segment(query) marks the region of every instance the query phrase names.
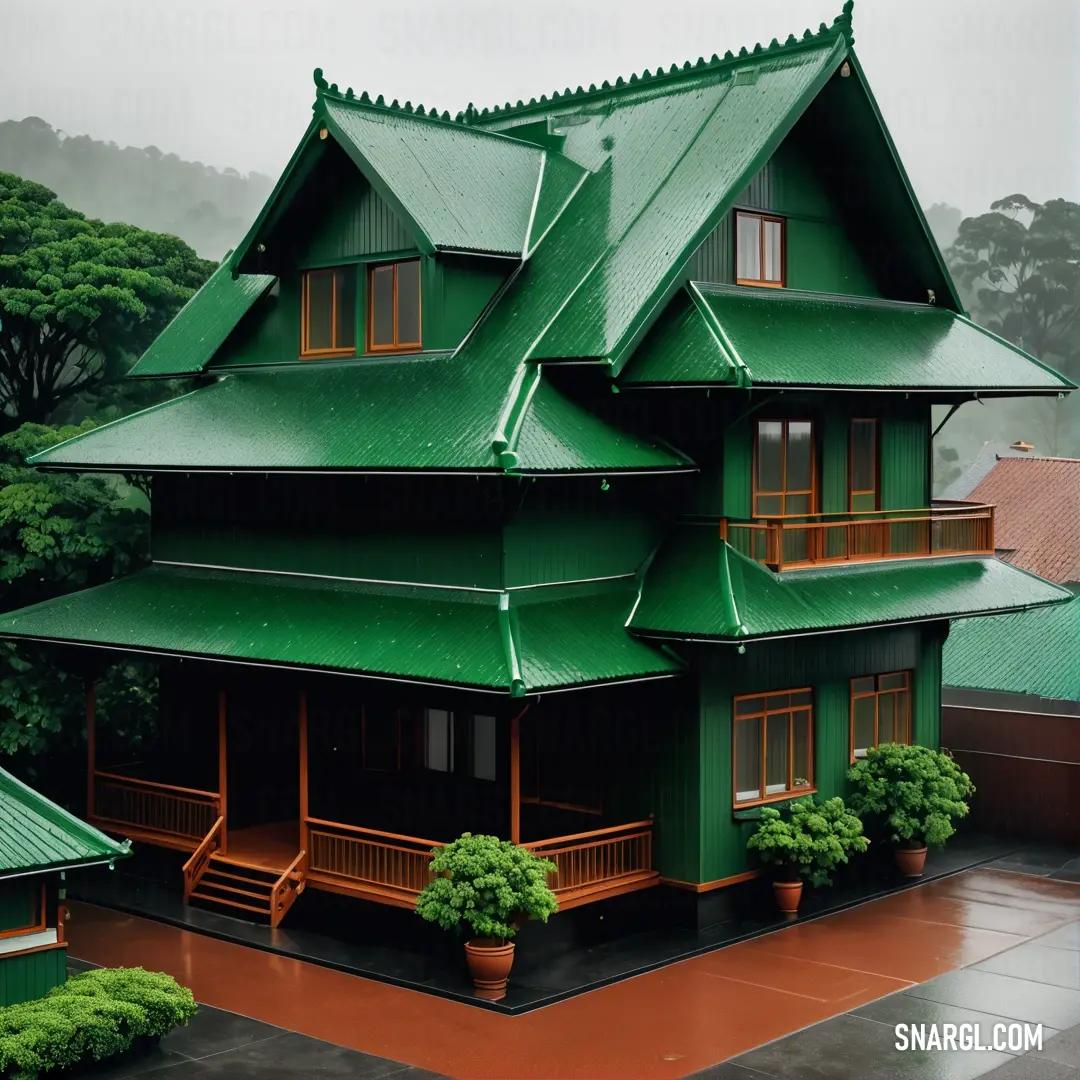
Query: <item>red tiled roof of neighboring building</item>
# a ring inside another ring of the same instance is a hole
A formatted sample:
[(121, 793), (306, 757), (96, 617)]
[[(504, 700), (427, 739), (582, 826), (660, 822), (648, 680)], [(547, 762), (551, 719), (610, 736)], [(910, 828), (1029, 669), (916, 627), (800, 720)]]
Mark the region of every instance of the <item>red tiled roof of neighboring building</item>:
[(1004, 561), (1058, 583), (1080, 581), (1080, 459), (1015, 457), (1001, 459), (971, 493), (969, 499), (974, 502), (995, 505), (995, 543)]

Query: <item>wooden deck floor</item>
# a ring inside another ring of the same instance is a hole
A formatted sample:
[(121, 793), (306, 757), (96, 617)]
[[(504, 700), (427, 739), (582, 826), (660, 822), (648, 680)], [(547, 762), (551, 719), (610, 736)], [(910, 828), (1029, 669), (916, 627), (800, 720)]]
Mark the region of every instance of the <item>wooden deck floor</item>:
[(227, 857), (245, 863), (265, 869), (281, 872), (288, 868), (300, 851), (300, 830), (298, 821), (271, 823), (238, 830), (229, 830), (227, 837)]

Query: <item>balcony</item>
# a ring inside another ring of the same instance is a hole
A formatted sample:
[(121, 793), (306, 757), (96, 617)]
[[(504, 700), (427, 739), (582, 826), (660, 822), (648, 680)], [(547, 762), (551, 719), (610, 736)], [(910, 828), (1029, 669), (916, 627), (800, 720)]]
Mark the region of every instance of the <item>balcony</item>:
[(937, 506), (931, 509), (834, 513), (752, 521), (725, 519), (720, 523), (720, 535), (738, 552), (778, 572), (798, 568), (904, 558), (994, 554), (994, 506), (957, 504)]

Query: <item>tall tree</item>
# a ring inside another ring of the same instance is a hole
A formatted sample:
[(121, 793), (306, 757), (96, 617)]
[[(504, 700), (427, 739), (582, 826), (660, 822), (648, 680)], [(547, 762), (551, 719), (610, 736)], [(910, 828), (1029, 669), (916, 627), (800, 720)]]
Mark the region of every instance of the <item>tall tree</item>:
[(65, 206), (47, 187), (0, 172), (0, 428), (11, 430), (25, 422), (44, 423), (63, 403), (117, 381), (213, 271), (214, 264), (201, 258), (178, 237), (145, 231), (126, 224), (103, 224)]

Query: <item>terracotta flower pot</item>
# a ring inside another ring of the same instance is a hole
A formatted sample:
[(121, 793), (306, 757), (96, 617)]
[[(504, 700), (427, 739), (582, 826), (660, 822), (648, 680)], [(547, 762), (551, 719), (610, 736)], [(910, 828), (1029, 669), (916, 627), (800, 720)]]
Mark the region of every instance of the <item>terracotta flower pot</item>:
[(773, 886), (777, 906), (787, 919), (795, 919), (803, 888), (803, 883), (800, 879), (793, 881), (774, 881)]
[(497, 1000), (505, 996), (505, 990), (513, 962), (515, 946), (512, 942), (503, 942), (499, 939), (481, 938), (465, 943), (466, 957), (478, 996), (493, 1000)]
[(894, 860), (902, 875), (906, 877), (917, 877), (922, 876), (927, 853), (926, 845), (919, 847), (894, 847)]

